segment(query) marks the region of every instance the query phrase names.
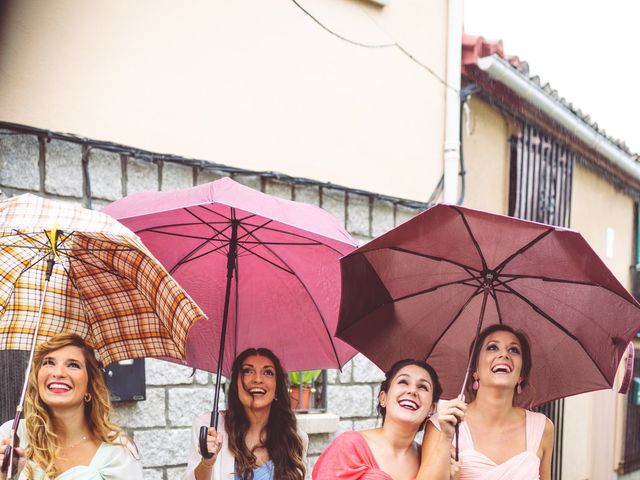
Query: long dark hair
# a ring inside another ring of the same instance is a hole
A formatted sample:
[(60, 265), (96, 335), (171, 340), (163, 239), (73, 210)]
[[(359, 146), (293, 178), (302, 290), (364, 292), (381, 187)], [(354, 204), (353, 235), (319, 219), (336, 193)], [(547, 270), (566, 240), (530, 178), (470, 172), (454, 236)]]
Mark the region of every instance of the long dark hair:
[(495, 332), (502, 331), (513, 334), (518, 340), (521, 346), (522, 352), (522, 365), (521, 376), (523, 380), (520, 383), (521, 388), (525, 388), (528, 384), (529, 377), (532, 366), (530, 343), (527, 337), (524, 333), (504, 324), (494, 324), (482, 330), (474, 346), (473, 341), (470, 347), (470, 374), (465, 387), (466, 398), (470, 401), (474, 400), (476, 396), (476, 392), (472, 387), (474, 380), (472, 373), (477, 370), (480, 351), (487, 337)]
[[(385, 371), (385, 380), (382, 381), (380, 385), (380, 392), (388, 392), (393, 379), (402, 368), (412, 365), (418, 366), (428, 372), (432, 380), (433, 384), (432, 404), (436, 404), (437, 403), (442, 393), (442, 387), (437, 374), (434, 368), (423, 360), (408, 358), (396, 361), (386, 373)], [(384, 425), (386, 414), (386, 407), (383, 407), (380, 402), (378, 396), (377, 412), (382, 418), (382, 424)], [(418, 431), (420, 431), (424, 428), (424, 423), (422, 423)]]
[(306, 470), (303, 459), (303, 444), (297, 432), (297, 423), (296, 418), (290, 406), (290, 398), (288, 388), (288, 379), (279, 360), (271, 350), (264, 348), (250, 348), (239, 354), (234, 361), (232, 368), (232, 376), (227, 397), (228, 407), (225, 417), (225, 430), (228, 438), (229, 448), (235, 459), (237, 474), (244, 480), (253, 480), (253, 469), (257, 467), (256, 458), (253, 452), (246, 447), (245, 436), (249, 427), (249, 422), (245, 414), (244, 407), (240, 401), (238, 391), (242, 366), (244, 362), (248, 357), (256, 355), (265, 357), (272, 361), (275, 368), (276, 378), (276, 387), (275, 398), (271, 405), (268, 421), (264, 433), (266, 437), (262, 446), (266, 448), (275, 468), (275, 480), (304, 480)]

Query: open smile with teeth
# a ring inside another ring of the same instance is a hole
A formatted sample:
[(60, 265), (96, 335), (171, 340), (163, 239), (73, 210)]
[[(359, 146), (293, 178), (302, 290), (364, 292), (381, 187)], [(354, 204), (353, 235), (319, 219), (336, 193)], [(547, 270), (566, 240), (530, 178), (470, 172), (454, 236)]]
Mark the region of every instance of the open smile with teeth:
[(258, 395), (262, 395), (266, 394), (266, 389), (255, 387), (250, 389), (249, 390), (249, 394), (254, 395), (252, 396)]
[(494, 366), (491, 370), (493, 373), (497, 373), (506, 374), (511, 373), (512, 369), (509, 365), (503, 364), (499, 364)]
[(414, 411), (418, 409), (419, 405), (414, 401), (407, 399), (403, 399), (398, 402), (398, 403), (401, 407), (409, 410)]
[(71, 386), (68, 385), (63, 383), (57, 382), (52, 382), (47, 385), (47, 389), (50, 391), (54, 393), (65, 393), (71, 390)]

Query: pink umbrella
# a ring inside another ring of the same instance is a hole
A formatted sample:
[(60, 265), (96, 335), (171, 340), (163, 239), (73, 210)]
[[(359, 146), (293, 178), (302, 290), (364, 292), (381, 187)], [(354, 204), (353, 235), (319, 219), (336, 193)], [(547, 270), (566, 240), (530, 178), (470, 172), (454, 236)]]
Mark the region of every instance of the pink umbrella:
[[(355, 350), (333, 336), (337, 322), (340, 293), (339, 257), (355, 249), (355, 242), (330, 214), (320, 208), (269, 196), (224, 178), (214, 182), (185, 190), (136, 194), (112, 203), (103, 209), (139, 235), (142, 241), (208, 315), (208, 319), (198, 322), (190, 331), (187, 350), (187, 362), (194, 367), (217, 372), (218, 386), (221, 373), (229, 375), (234, 357), (245, 348), (257, 346), (266, 347), (278, 353), (285, 370), (340, 367), (355, 354)], [(211, 425), (217, 424), (217, 388)]]

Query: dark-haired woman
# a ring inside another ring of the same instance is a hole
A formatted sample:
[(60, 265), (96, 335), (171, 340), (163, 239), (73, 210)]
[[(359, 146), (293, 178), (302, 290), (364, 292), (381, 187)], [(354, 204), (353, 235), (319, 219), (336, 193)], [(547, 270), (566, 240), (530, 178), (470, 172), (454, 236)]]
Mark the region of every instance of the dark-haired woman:
[(421, 464), (420, 449), (414, 438), (434, 409), (442, 391), (436, 372), (424, 361), (406, 359), (395, 363), (385, 375), (385, 380), (381, 383), (378, 401), (378, 411), (382, 417), (382, 427), (357, 432), (346, 432), (335, 439), (317, 460), (313, 470), (313, 480), (414, 480), (449, 480), (451, 472), (450, 447), (455, 424), (463, 418), (465, 405), (459, 401), (449, 402), (442, 410), (440, 416), (442, 424), (450, 427), (433, 446), (431, 464)]
[(188, 467), (183, 479), (191, 480), (303, 480), (306, 472), (306, 450), (308, 442), (308, 436), (298, 429), (295, 416), (291, 409), (286, 375), (277, 357), (268, 348), (246, 349), (234, 360), (230, 385), (227, 394), (228, 409), (220, 415), (219, 433), (213, 428), (209, 428), (208, 441), (208, 450), (215, 455), (209, 459), (202, 458), (198, 450), (198, 436), (201, 425), (209, 425), (210, 413), (197, 416), (193, 425), (193, 439)]
[[(20, 422), (18, 433), (21, 448), (17, 449), (14, 459), (19, 471), (14, 478), (33, 480), (126, 480), (142, 480), (143, 474), (137, 452), (123, 431), (109, 419), (110, 402), (102, 371), (92, 348), (87, 345), (81, 337), (70, 334), (59, 334), (37, 347), (29, 377), (25, 400), (25, 420)], [(11, 422), (6, 422), (0, 429), (0, 461), (4, 447), (10, 443)], [(0, 474), (0, 479), (5, 480), (5, 474)]]
[[(531, 368), (531, 356), (529, 343), (526, 336), (505, 325), (494, 325), (483, 330), (471, 353), (471, 374), (466, 391), (470, 402), (466, 412), (465, 421), (461, 424), (459, 442), (460, 480), (549, 480), (553, 445), (553, 423), (543, 415), (515, 406), (517, 397), (526, 386)], [(438, 419), (433, 417), (428, 425), (423, 446), (424, 455), (428, 460), (430, 444), (438, 438)]]

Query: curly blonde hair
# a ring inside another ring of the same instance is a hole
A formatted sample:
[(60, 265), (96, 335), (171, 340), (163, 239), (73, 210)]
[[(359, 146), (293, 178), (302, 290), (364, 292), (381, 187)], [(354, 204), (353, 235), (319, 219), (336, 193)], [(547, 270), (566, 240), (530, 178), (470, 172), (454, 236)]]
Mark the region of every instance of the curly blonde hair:
[[(111, 408), (109, 394), (103, 376), (101, 366), (95, 356), (94, 351), (81, 337), (74, 334), (64, 333), (55, 336), (38, 346), (34, 356), (32, 368), (29, 377), (25, 402), (25, 420), (29, 443), (26, 449), (26, 457), (42, 468), (48, 478), (54, 478), (58, 476), (57, 460), (60, 446), (58, 435), (54, 432), (50, 409), (40, 397), (37, 378), (44, 358), (50, 353), (68, 346), (74, 346), (79, 348), (83, 351), (88, 378), (87, 392), (91, 395), (90, 401), (85, 402), (84, 406), (85, 418), (89, 428), (100, 441), (112, 444), (122, 444), (122, 438), (127, 436), (122, 429), (110, 421), (109, 416)], [(25, 470), (28, 479), (34, 479), (33, 467), (28, 461)]]

